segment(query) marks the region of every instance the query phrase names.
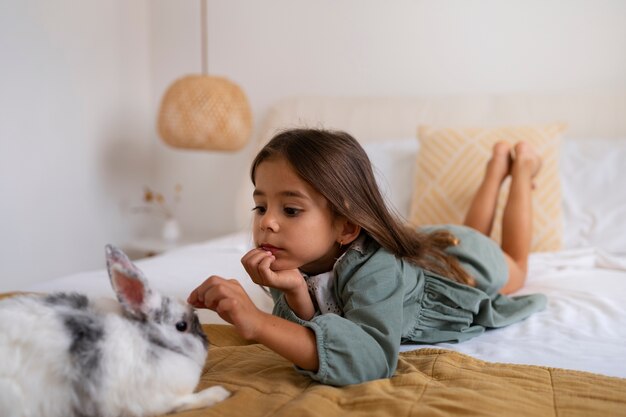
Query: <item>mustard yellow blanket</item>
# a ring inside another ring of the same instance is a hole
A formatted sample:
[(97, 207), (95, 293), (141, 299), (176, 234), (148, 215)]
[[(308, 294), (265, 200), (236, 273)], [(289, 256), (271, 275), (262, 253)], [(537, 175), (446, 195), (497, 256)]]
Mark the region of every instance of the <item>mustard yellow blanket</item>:
[(232, 397), (211, 408), (174, 414), (181, 417), (204, 416), (242, 417), (269, 416), (322, 416), (326, 417), (377, 416), (461, 416), (470, 415), (493, 416), (626, 416), (626, 379), (615, 378), (589, 373), (544, 367), (488, 363), (456, 352), (436, 349), (424, 349), (400, 354), (398, 369), (394, 377), (341, 388), (321, 385), (297, 374), (289, 363), (262, 345), (246, 343), (237, 336), (230, 326), (206, 325), (205, 330), (212, 344), (199, 388), (222, 385), (233, 392)]
[[(626, 416), (626, 379), (616, 378), (596, 374), (546, 367), (488, 363), (456, 352), (436, 349), (425, 349), (401, 353), (396, 374), (391, 378), (340, 388), (321, 385), (295, 372), (291, 364), (262, 345), (248, 343), (237, 336), (231, 326), (217, 325), (204, 325), (211, 346), (198, 389), (202, 389), (215, 385), (222, 385), (233, 393), (230, 398), (214, 407), (173, 414), (182, 417), (247, 417), (274, 416), (297, 417), (304, 416), (345, 417), (368, 416), (384, 417), (413, 416), (461, 416), (472, 415), (505, 417), (524, 416)], [(13, 294), (0, 294), (1, 298)]]

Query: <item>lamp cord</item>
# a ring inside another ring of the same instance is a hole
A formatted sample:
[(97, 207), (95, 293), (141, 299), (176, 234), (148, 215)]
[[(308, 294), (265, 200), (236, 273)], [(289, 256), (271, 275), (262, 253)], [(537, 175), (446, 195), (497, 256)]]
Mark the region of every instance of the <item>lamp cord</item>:
[(208, 38), (207, 15), (207, 0), (200, 0), (201, 34), (201, 57), (202, 61), (201, 66), (203, 75), (208, 75), (208, 53), (207, 49), (208, 43)]

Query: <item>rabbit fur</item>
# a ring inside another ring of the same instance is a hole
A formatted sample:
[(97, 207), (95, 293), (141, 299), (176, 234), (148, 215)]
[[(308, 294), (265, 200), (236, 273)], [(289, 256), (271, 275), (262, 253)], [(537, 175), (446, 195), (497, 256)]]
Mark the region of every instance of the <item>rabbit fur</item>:
[(107, 245), (106, 250), (107, 267), (112, 287), (118, 299), (93, 299), (77, 293), (60, 293), (45, 295), (23, 295), (0, 301), (0, 417), (118, 417), (151, 416), (209, 406), (226, 399), (231, 394), (221, 386), (215, 386), (194, 394), (207, 354), (208, 342), (197, 317), (191, 306), (150, 289), (143, 275), (120, 249)]

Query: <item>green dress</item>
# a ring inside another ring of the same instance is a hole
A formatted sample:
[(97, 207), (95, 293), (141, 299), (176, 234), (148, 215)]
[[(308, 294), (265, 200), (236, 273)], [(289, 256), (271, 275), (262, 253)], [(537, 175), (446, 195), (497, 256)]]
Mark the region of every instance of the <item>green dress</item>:
[(398, 258), (383, 248), (374, 240), (368, 237), (354, 245), (335, 263), (333, 293), (342, 313), (317, 315), (308, 321), (302, 320), (292, 312), (280, 291), (272, 290), (275, 303), (274, 314), (312, 329), (316, 336), (319, 364), (318, 372), (299, 371), (322, 383), (339, 386), (392, 376), (396, 370), (400, 343), (418, 343), (461, 342), (479, 335), (489, 328), (503, 327), (521, 320), (545, 307), (546, 297), (539, 294), (511, 297), (497, 293), (507, 280), (508, 272), (504, 255), (496, 243), (473, 229), (462, 226), (445, 225), (425, 227), (426, 232), (440, 227), (450, 230), (461, 242), (448, 250), (476, 280), (476, 288), (452, 281)]

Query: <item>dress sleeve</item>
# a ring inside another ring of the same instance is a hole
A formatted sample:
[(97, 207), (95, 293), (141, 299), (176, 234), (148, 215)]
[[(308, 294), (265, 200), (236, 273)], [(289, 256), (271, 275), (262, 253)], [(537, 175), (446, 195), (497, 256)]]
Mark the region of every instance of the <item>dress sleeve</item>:
[(292, 312), (282, 296), (277, 293), (274, 314), (300, 324), (313, 330), (316, 337), (319, 365), (317, 372), (312, 372), (296, 368), (299, 372), (325, 384), (340, 386), (393, 376), (397, 366), (402, 326), (403, 296), (403, 280), (397, 263), (394, 257), (388, 254), (374, 254), (368, 261), (351, 270), (339, 271), (340, 274), (348, 274), (349, 278), (338, 280), (338, 296), (343, 307), (343, 316), (329, 313), (317, 316), (310, 321), (301, 320)]

